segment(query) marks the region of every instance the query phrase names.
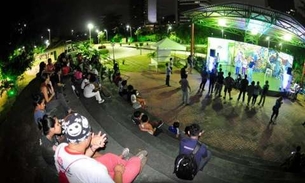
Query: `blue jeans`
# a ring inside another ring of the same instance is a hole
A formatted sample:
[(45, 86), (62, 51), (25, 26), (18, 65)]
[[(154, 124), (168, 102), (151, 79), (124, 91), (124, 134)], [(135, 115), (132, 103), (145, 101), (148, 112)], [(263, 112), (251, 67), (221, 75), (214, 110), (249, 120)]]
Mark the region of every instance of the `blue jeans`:
[(204, 167), (205, 165), (206, 167), (206, 165), (211, 158), (212, 154), (208, 149), (207, 151), (207, 157), (201, 159), (201, 160), (198, 167), (198, 171), (202, 171)]

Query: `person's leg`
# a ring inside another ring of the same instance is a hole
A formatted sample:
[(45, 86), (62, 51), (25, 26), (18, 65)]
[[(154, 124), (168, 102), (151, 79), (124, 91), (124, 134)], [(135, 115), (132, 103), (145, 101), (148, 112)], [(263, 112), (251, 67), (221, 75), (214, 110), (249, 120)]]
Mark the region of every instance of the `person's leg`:
[(246, 91), (243, 91), (242, 94), (242, 102), (244, 102), (245, 98)]
[(242, 93), (241, 89), (240, 91), (237, 99), (237, 101), (239, 101)]
[(185, 93), (186, 92), (182, 91), (182, 103), (185, 103)]
[(264, 95), (263, 98), (262, 102), (262, 106), (264, 106), (266, 95)]
[(207, 157), (201, 159), (200, 164), (199, 162), (198, 170), (201, 171), (203, 170), (204, 166), (206, 166), (206, 165), (209, 161), (211, 158), (212, 154), (208, 149), (207, 152)]
[(68, 113), (71, 112), (71, 109), (68, 105), (64, 97), (63, 93), (58, 93), (58, 96), (57, 101), (58, 99), (60, 103)]
[(104, 99), (102, 99), (99, 91), (95, 92), (95, 95), (94, 95), (97, 101), (102, 101)]
[(128, 160), (127, 161), (125, 165), (125, 170), (123, 176), (123, 182), (126, 183), (131, 183), (136, 177), (140, 172), (141, 168), (141, 160), (140, 158), (135, 156), (136, 157), (133, 157)]
[[(117, 155), (110, 153), (106, 153), (106, 154), (95, 158), (95, 160), (101, 163), (107, 168), (109, 174), (113, 179), (114, 177), (114, 169), (117, 164), (123, 164), (125, 167), (127, 161), (122, 159)], [(126, 172), (126, 169), (125, 170)]]
[(185, 92), (186, 104), (189, 104), (189, 92), (187, 91)]

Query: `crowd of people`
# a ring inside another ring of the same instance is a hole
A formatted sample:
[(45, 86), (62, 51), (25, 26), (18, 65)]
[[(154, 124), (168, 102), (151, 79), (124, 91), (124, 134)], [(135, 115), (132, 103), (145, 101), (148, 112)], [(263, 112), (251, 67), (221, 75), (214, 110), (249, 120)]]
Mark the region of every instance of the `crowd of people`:
[[(41, 82), (40, 87), (33, 95), (34, 115), (33, 113), (34, 121), (41, 133), (40, 144), (42, 151), (42, 155), (47, 164), (57, 170), (60, 182), (132, 182), (142, 170), (147, 160), (148, 151), (144, 150), (140, 151), (134, 156), (130, 157), (129, 148), (123, 149), (122, 154), (118, 155), (111, 153), (100, 153), (101, 148), (104, 148), (107, 141), (107, 134), (100, 132), (94, 133), (88, 120), (85, 116), (72, 110), (65, 98), (65, 79), (71, 79), (81, 85), (84, 97), (88, 98), (95, 97), (99, 103), (103, 103), (104, 99), (99, 95), (101, 84), (98, 78), (98, 71), (97, 67), (91, 67), (95, 64), (93, 58), (87, 67), (85, 61), (81, 55), (77, 55), (77, 64), (71, 61), (72, 58), (64, 52), (59, 56), (56, 63), (52, 63), (52, 59), (48, 59), (48, 63), (41, 62), (39, 71), (36, 78)], [(61, 120), (56, 116), (57, 110), (61, 110), (60, 105), (66, 114)]]

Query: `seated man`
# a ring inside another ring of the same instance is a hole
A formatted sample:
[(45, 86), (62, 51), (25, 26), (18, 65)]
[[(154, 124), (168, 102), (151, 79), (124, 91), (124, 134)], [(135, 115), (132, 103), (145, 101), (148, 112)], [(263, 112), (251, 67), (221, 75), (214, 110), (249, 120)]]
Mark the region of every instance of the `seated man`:
[[(185, 132), (188, 133), (189, 136), (183, 137), (180, 142), (179, 153), (180, 154), (191, 154), (194, 149), (199, 142), (199, 138), (202, 134), (203, 132), (198, 124), (195, 123), (190, 125), (188, 131)], [(200, 144), (201, 147), (200, 148), (195, 155), (195, 157), (198, 167), (197, 171), (202, 171), (205, 165), (207, 164), (211, 157), (211, 153), (207, 148), (205, 144)]]
[(149, 119), (148, 115), (144, 114), (143, 114), (141, 118), (141, 123), (140, 121), (139, 127), (141, 131), (145, 131), (152, 135), (156, 135), (155, 133), (159, 127), (160, 128), (164, 123), (160, 120), (159, 122), (150, 122)]
[(131, 119), (134, 124), (139, 125), (141, 122), (141, 117), (145, 114), (140, 111), (135, 111), (132, 116)]

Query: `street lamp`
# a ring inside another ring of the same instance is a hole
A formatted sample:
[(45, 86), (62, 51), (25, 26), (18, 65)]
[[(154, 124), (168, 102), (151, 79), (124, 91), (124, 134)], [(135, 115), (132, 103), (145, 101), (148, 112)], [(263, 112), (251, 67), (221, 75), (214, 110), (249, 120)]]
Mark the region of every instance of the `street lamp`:
[(97, 44), (99, 44), (99, 31), (100, 30), (96, 29), (97, 37)]
[(115, 59), (114, 48), (115, 44), (114, 42), (111, 43), (113, 55), (113, 62)]
[(108, 33), (106, 29), (104, 29), (104, 31), (106, 35), (106, 43), (108, 40)]
[(46, 30), (49, 32), (49, 44), (51, 44), (51, 30), (49, 29)]
[(73, 28), (71, 31), (71, 35), (73, 36), (74, 32)]
[(222, 34), (222, 39), (224, 35), (224, 29), (221, 30)]
[(91, 31), (93, 27), (94, 27), (92, 23), (89, 23), (87, 26), (89, 30), (89, 40), (91, 44)]
[(268, 37), (270, 36), (266, 37), (266, 40), (268, 44), (268, 50), (269, 52), (270, 42), (270, 37)]
[(130, 32), (130, 36), (132, 39), (132, 31), (131, 26), (127, 25), (126, 27), (128, 31), (129, 28)]

